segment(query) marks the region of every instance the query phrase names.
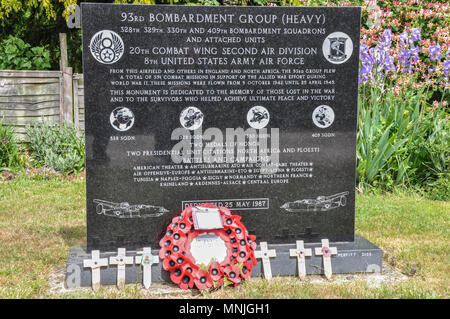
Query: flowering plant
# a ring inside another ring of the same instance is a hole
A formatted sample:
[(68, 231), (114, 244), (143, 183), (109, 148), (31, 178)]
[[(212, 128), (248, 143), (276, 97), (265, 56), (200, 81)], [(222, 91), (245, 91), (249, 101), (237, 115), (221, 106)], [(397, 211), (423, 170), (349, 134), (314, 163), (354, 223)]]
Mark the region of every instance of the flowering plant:
[(54, 170), (54, 169), (43, 166), (44, 167), (37, 167), (35, 168), (31, 166), (30, 166), (25, 169), (25, 173), (28, 178), (38, 180), (49, 180), (51, 179), (56, 180), (61, 179), (63, 178), (62, 174), (61, 174)]

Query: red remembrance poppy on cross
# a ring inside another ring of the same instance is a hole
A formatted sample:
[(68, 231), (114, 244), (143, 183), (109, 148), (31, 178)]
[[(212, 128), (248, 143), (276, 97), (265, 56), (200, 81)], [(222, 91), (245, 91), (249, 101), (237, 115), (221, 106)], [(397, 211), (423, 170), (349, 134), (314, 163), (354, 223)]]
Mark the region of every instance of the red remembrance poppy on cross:
[[(206, 203), (198, 205), (199, 208), (203, 207), (210, 208), (220, 215), (224, 228), (214, 229), (194, 229), (193, 211), (197, 208), (187, 207), (180, 215), (173, 218), (160, 242), (159, 256), (163, 261), (163, 268), (170, 272), (170, 279), (184, 290), (195, 287), (200, 290), (223, 285), (225, 275), (236, 287), (242, 280), (251, 278), (252, 267), (257, 264), (253, 253), (256, 248), (255, 236), (249, 235), (239, 215), (233, 215), (227, 207), (219, 207), (212, 204)], [(226, 248), (226, 256), (217, 261), (213, 259), (208, 265), (197, 264), (190, 250), (191, 244), (199, 235), (211, 236), (223, 241)]]
[(324, 257), (330, 257), (332, 254), (330, 249), (328, 248), (330, 247), (323, 247), (321, 250), (323, 254)]

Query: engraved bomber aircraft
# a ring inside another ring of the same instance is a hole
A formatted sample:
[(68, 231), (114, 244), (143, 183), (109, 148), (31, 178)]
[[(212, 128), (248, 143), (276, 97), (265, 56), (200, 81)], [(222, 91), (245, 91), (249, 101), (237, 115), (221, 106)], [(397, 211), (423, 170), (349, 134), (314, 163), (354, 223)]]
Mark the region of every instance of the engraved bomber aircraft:
[(97, 214), (102, 214), (106, 216), (121, 218), (141, 218), (158, 217), (169, 211), (163, 207), (159, 206), (147, 205), (142, 204), (132, 205), (126, 202), (117, 203), (96, 199), (92, 200), (97, 204), (96, 209)]
[(307, 212), (326, 211), (340, 207), (346, 205), (347, 201), (347, 196), (349, 193), (348, 191), (328, 196), (319, 196), (315, 199), (307, 199), (299, 200), (292, 202), (288, 202), (282, 205), (281, 208), (289, 212)]

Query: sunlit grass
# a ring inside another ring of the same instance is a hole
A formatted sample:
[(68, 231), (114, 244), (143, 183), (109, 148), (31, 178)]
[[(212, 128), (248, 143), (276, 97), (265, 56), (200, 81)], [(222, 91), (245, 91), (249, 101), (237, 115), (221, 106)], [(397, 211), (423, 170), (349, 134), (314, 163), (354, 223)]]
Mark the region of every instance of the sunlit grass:
[(419, 196), (402, 191), (391, 194), (357, 194), (356, 231), (383, 249), (385, 261), (410, 277), (406, 282), (381, 283), (377, 286), (369, 286), (364, 280), (358, 279), (347, 282), (312, 283), (308, 281), (304, 283), (293, 277), (278, 277), (269, 282), (260, 278), (251, 279), (234, 289), (226, 288), (211, 292), (193, 292), (158, 295), (148, 294), (138, 285), (129, 285), (121, 291), (114, 287), (104, 287), (94, 293), (88, 289), (77, 289), (63, 295), (54, 295), (50, 290), (50, 274), (66, 263), (69, 246), (85, 245), (85, 184), (81, 181), (52, 181), (40, 182), (23, 179), (0, 183), (0, 281), (0, 298), (188, 298), (448, 298), (450, 284), (449, 229), (450, 203), (441, 201), (431, 201)]

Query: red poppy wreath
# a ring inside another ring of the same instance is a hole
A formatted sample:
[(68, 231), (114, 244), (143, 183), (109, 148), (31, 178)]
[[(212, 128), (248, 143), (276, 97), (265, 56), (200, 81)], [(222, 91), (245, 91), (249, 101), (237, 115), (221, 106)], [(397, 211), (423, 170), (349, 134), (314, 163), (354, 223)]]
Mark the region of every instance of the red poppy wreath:
[[(231, 214), (230, 210), (224, 207), (220, 207), (208, 203), (188, 207), (178, 216), (173, 218), (164, 236), (160, 241), (159, 257), (163, 260), (163, 268), (170, 272), (170, 279), (182, 289), (186, 289), (195, 287), (200, 290), (219, 287), (224, 284), (235, 286), (239, 285), (242, 280), (250, 278), (253, 267), (257, 264), (254, 254), (256, 247), (255, 236), (249, 235), (239, 215)], [(203, 224), (208, 223), (208, 227), (200, 227), (199, 217), (202, 212)], [(215, 226), (210, 226), (212, 221)]]

